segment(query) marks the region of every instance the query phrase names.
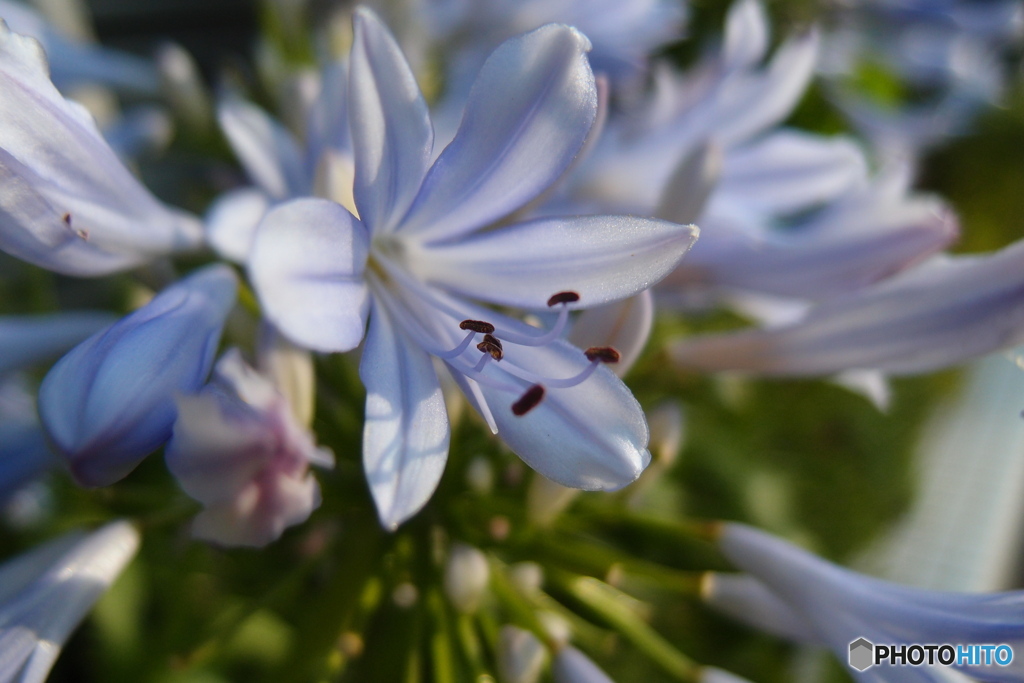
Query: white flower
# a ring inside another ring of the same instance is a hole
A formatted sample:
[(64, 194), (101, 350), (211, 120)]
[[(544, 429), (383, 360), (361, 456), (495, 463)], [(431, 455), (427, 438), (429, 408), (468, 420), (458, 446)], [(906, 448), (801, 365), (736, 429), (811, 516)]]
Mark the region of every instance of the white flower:
[[(357, 11), (349, 97), (355, 158), (354, 197), (359, 219), (334, 202), (310, 198), (284, 203), (270, 211), (257, 230), (248, 269), (268, 319), (295, 342), (320, 351), (344, 351), (358, 346), (372, 306), (360, 373), (368, 391), (363, 460), (381, 520), (391, 529), (422, 508), (436, 486), (448, 454), (449, 424), (433, 358), (443, 361), (473, 406), (518, 455), (551, 479), (576, 488), (611, 490), (635, 480), (649, 460), (647, 427), (638, 404), (625, 386), (600, 364), (615, 357), (614, 351), (596, 348), (588, 356), (559, 339), (571, 306), (603, 304), (640, 293), (674, 268), (695, 239), (696, 229), (660, 221), (618, 216), (543, 219), (483, 230), (526, 204), (561, 176), (585, 141), (597, 111), (596, 86), (586, 58), (587, 40), (572, 28), (550, 25), (505, 43), (488, 59), (473, 89), (458, 134), (432, 165), (431, 119), (412, 74), (390, 34), (372, 13)], [(557, 324), (546, 333), (470, 300), (511, 307), (560, 310)]]
[[(741, 577), (714, 576), (704, 587), (704, 596), (711, 604), (722, 606), (726, 612), (783, 637), (827, 646), (845, 663), (850, 643), (861, 637), (877, 644), (1007, 644), (1019, 653), (1024, 646), (1024, 591), (983, 594), (970, 594), (935, 591), (899, 585), (870, 577), (834, 565), (766, 533), (741, 524), (730, 523), (723, 526), (717, 544), (728, 559), (751, 576)], [(857, 676), (860, 681), (899, 680), (900, 671), (922, 681), (948, 681), (953, 668), (981, 681), (1018, 681), (1024, 674), (1024, 660), (1017, 658), (1008, 666), (946, 666), (895, 667), (882, 663)]]

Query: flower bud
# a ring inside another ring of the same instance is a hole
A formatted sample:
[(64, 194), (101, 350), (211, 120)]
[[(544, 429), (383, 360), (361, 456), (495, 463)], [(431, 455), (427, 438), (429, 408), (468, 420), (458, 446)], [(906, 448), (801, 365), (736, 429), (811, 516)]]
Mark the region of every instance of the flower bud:
[(237, 280), (231, 268), (219, 265), (208, 267), (162, 291), (150, 303), (81, 343), (54, 365), (42, 383), (39, 394), (40, 418), (53, 446), (68, 460), (72, 474), (84, 486), (110, 485), (127, 475), (142, 459), (170, 438), (176, 413), (174, 395), (198, 391), (208, 375), (226, 317), (234, 303)]
[(527, 515), (530, 522), (539, 526), (548, 526), (567, 508), (580, 492), (578, 489), (565, 487), (539, 474), (535, 474), (530, 483), (527, 494)]
[(466, 613), (473, 613), (480, 604), (489, 581), (489, 567), (486, 556), (479, 550), (467, 545), (455, 543), (450, 550), (444, 574), (444, 590), (449, 600), (457, 610)]
[(537, 683), (547, 658), (547, 653), (541, 641), (528, 631), (510, 625), (506, 625), (501, 628), (498, 647), (498, 670), (501, 683)]
[(581, 652), (570, 646), (566, 646), (557, 653), (554, 660), (553, 671), (554, 680), (558, 683), (614, 683), (611, 679), (592, 661)]
[(193, 535), (224, 545), (259, 547), (276, 540), (287, 527), (303, 522), (320, 503), (319, 486), (309, 471), (310, 463), (333, 467), (333, 455), (329, 450), (318, 448), (309, 432), (297, 422), (287, 400), (270, 381), (246, 365), (237, 349), (231, 349), (217, 363), (214, 380), (196, 395), (179, 397), (173, 437), (166, 450), (167, 465), (186, 492), (206, 507), (194, 520)]

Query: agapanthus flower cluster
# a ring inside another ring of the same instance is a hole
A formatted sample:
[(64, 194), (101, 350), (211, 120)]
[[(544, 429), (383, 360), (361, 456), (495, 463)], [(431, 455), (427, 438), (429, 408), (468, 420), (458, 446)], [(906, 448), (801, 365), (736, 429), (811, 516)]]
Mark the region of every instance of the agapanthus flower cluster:
[[(889, 406), (886, 377), (930, 373), (1024, 342), (1024, 246), (1018, 241), (983, 255), (950, 253), (962, 227), (949, 201), (915, 187), (917, 160), (866, 147), (854, 134), (801, 124), (807, 104), (828, 107), (826, 95), (915, 154), (956, 125), (905, 131), (905, 120), (858, 116), (862, 104), (847, 91), (815, 84), (816, 73), (856, 68), (850, 45), (881, 41), (880, 60), (901, 77), (940, 82), (958, 124), (967, 105), (995, 100), (1005, 76), (975, 39), (996, 36), (1012, 47), (1020, 3), (950, 3), (933, 12), (912, 3), (875, 3), (863, 15), (897, 17), (886, 29), (784, 22), (774, 36), (768, 7), (758, 0), (731, 2), (711, 41), (685, 35), (694, 12), (682, 0), (371, 3), (370, 7), (267, 0), (254, 68), (199, 69), (185, 47), (165, 42), (147, 58), (92, 43), (80, 15), (57, 28), (54, 8), (0, 0), (0, 355), (0, 517), (22, 546), (82, 526), (0, 565), (0, 681), (43, 681), (71, 632), (142, 547), (142, 559), (96, 613), (101, 640), (125, 636), (117, 616), (137, 593), (210, 619), (209, 628), (173, 628), (163, 657), (197, 676), (233, 660), (251, 632), (274, 632), (257, 647), (270, 679), (605, 683), (632, 670), (608, 655), (624, 643), (669, 680), (728, 683), (754, 667), (719, 657), (695, 661), (692, 629), (670, 634), (659, 610), (680, 600), (704, 601), (782, 638), (843, 652), (856, 637), (892, 642), (1023, 643), (1017, 593), (977, 596), (903, 588), (840, 569), (743, 524), (706, 525), (684, 515), (744, 516), (740, 504), (688, 500), (679, 481), (702, 473), (679, 458), (691, 429), (706, 448), (708, 406), (691, 406), (695, 386), (742, 412), (744, 397), (725, 388), (734, 376), (827, 377)], [(752, 476), (748, 515), (784, 528), (790, 510)], [(1024, 650), (1012, 668), (965, 670), (983, 680), (1020, 680)], [(148, 570), (195, 591), (175, 606)], [(877, 669), (861, 680), (904, 680), (905, 671)], [(746, 574), (706, 574), (725, 558)], [(274, 561), (288, 568), (278, 581), (262, 570)], [(733, 424), (713, 440), (744, 438)]]

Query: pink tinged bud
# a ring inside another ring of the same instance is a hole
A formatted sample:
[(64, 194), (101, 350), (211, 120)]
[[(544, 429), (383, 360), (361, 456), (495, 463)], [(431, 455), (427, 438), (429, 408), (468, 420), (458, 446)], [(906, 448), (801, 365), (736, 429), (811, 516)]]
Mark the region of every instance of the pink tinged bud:
[(456, 609), (464, 613), (475, 612), (484, 597), (490, 578), (490, 571), (486, 556), (478, 549), (462, 544), (454, 544), (450, 551), (445, 568), (444, 581), (445, 594)]
[(68, 460), (73, 476), (83, 486), (104, 486), (114, 483), (132, 471), (143, 458), (169, 440), (176, 413), (174, 395), (198, 390), (209, 374), (226, 316), (234, 305), (238, 279), (232, 270), (224, 265), (206, 267), (163, 291), (145, 306), (84, 341), (55, 364), (42, 383), (39, 393), (39, 415), (53, 447)]
[(231, 349), (218, 363), (213, 381), (198, 394), (178, 398), (179, 415), (174, 427), (174, 435), (166, 450), (166, 464), (186, 492), (206, 507), (194, 520), (193, 533), (196, 537), (229, 546), (263, 546), (277, 539), (286, 528), (304, 522), (320, 502), (319, 486), (309, 471), (309, 464), (333, 467), (333, 455), (329, 450), (317, 447), (311, 434), (296, 421), (291, 406), (270, 381), (246, 365), (237, 349)]
[(498, 649), (498, 669), (501, 683), (536, 683), (539, 679), (547, 658), (547, 652), (542, 643), (530, 632), (507, 624), (501, 628)]

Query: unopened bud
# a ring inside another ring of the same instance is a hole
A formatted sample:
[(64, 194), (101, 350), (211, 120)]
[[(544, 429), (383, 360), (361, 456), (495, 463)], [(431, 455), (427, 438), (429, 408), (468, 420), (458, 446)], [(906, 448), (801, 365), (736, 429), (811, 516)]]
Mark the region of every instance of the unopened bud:
[(598, 666), (581, 652), (570, 646), (565, 646), (556, 655), (552, 669), (554, 680), (558, 683), (615, 683)]
[(495, 477), (494, 469), (489, 459), (484, 456), (476, 456), (470, 462), (466, 471), (466, 480), (467, 484), (471, 490), (479, 495), (487, 495), (492, 491)]
[(498, 650), (498, 670), (501, 683), (536, 683), (539, 679), (547, 657), (547, 653), (542, 643), (530, 632), (507, 624), (501, 628)]
[(456, 609), (465, 613), (472, 613), (477, 609), (483, 597), (489, 581), (489, 567), (486, 556), (479, 550), (467, 545), (455, 543), (450, 550), (444, 576), (444, 586), (445, 594)]
[(562, 486), (536, 473), (530, 483), (527, 495), (527, 515), (530, 522), (541, 527), (550, 525), (562, 511), (566, 509), (579, 493), (579, 490)]
[(518, 590), (525, 595), (534, 595), (538, 593), (543, 585), (544, 577), (542, 566), (534, 562), (524, 561), (512, 565), (509, 569), (509, 579)]

